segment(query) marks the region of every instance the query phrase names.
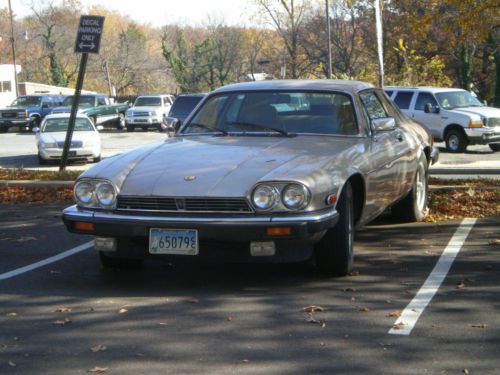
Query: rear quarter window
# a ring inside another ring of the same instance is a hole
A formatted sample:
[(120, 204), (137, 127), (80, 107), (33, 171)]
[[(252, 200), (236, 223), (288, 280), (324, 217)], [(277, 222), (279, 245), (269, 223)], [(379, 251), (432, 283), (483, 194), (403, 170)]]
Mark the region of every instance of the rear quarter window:
[(409, 109), (411, 101), (413, 96), (413, 92), (403, 91), (399, 91), (401, 92), (398, 92), (393, 100), (397, 104), (400, 109)]

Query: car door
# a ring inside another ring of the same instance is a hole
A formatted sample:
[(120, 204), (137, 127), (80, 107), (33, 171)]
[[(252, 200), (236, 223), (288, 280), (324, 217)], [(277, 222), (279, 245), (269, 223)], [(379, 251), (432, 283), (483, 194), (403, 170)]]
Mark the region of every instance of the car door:
[[(437, 101), (431, 93), (427, 92), (420, 92), (417, 97), (414, 107), (412, 111), (412, 116), (415, 121), (417, 121), (426, 127), (432, 134), (436, 139), (441, 137), (442, 120), (439, 107)], [(430, 113), (425, 112), (425, 104), (431, 104), (432, 108)]]
[(52, 111), (53, 107), (53, 103), (51, 98), (49, 97), (42, 97), (41, 106), (41, 115), (42, 119), (44, 117)]
[[(401, 196), (402, 190), (401, 182), (405, 180), (405, 172), (406, 166), (405, 158), (408, 154), (408, 145), (404, 132), (397, 126), (393, 130), (381, 131), (372, 134), (369, 150), (370, 169), (367, 174), (367, 202), (368, 216), (375, 216), (379, 214)], [(379, 95), (375, 89), (371, 89), (360, 92), (359, 96), (369, 121), (391, 117), (381, 99), (382, 94)]]

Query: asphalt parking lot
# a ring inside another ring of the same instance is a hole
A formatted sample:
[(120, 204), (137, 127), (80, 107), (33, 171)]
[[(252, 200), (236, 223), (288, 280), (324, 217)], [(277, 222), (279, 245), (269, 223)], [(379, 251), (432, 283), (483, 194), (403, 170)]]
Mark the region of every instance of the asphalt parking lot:
[[(147, 261), (141, 271), (102, 271), (90, 237), (66, 233), (60, 218), (61, 205), (19, 205), (0, 205), (0, 374), (66, 374), (104, 371), (111, 374), (483, 374), (498, 374), (500, 345), (499, 332), (500, 259), (499, 232), (500, 218), (401, 225), (382, 219), (359, 230), (355, 241), (355, 272), (350, 276), (338, 279), (324, 278), (296, 265), (217, 265)], [(53, 257), (73, 249), (75, 253), (57, 261)], [(323, 311), (307, 313), (304, 308), (320, 306)]]

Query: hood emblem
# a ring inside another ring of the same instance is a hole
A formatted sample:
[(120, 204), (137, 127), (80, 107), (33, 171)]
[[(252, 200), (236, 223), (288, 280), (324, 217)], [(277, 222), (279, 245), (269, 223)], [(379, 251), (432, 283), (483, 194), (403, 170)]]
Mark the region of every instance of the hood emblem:
[(196, 176), (185, 176), (184, 179), (186, 181), (194, 181), (196, 178)]

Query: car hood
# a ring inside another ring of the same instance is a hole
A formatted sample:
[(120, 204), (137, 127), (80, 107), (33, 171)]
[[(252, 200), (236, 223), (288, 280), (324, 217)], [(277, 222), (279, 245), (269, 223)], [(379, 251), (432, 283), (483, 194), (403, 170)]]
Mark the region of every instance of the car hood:
[[(82, 142), (91, 141), (99, 141), (99, 138), (95, 132), (91, 131), (73, 131), (72, 141), (84, 141)], [(64, 142), (66, 137), (66, 132), (50, 132), (48, 133), (41, 133), (39, 137), (41, 141), (48, 143), (49, 142)]]
[(161, 107), (143, 106), (134, 106), (129, 109), (129, 111), (145, 111), (156, 112), (160, 112), (165, 110), (165, 108)]
[(252, 187), (259, 181), (300, 181), (311, 187), (313, 179), (321, 178), (320, 170), (333, 158), (338, 158), (341, 163), (349, 163), (349, 150), (358, 140), (353, 138), (308, 136), (290, 138), (280, 137), (250, 137), (246, 136), (226, 137), (195, 136), (170, 138), (165, 142), (145, 146), (103, 161), (87, 171), (81, 177), (101, 178), (109, 180), (116, 184), (122, 195), (147, 196), (190, 196), (239, 197), (248, 195)]
[(457, 108), (452, 111), (465, 114), (474, 114), (489, 118), (496, 118), (500, 117), (500, 109), (491, 107), (467, 107), (463, 108)]

